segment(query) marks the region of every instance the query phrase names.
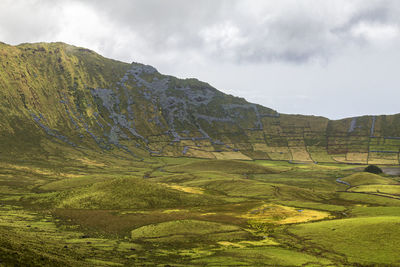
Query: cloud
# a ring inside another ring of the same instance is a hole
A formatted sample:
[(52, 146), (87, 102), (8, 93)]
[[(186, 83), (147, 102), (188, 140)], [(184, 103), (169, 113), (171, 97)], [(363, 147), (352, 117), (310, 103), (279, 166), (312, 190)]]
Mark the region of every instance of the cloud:
[(399, 42), (400, 18), (399, 19), (400, 7), (400, 3), (393, 1), (372, 1), (367, 5), (355, 10), (354, 14), (350, 16), (346, 23), (332, 30), (336, 34), (342, 37), (342, 39), (357, 43), (361, 45), (382, 45)]
[(23, 42), (36, 42), (50, 39), (57, 33), (61, 26), (58, 15), (62, 8), (56, 1), (52, 2), (48, 1), (34, 0), (27, 1), (15, 0), (2, 0), (0, 3), (0, 40), (4, 42), (15, 44)]
[(194, 58), (207, 57), (237, 63), (257, 63), (281, 61), (295, 63), (303, 63), (312, 60), (326, 60), (337, 53), (344, 47), (355, 44), (368, 45), (384, 44), (399, 41), (399, 25), (400, 3), (395, 0), (390, 1), (334, 0), (305, 0), (301, 1), (287, 0), (276, 1), (254, 0), (208, 0), (198, 1), (176, 0), (163, 1), (155, 0), (116, 0), (112, 1), (104, 0), (93, 1), (89, 0), (62, 0), (58, 1), (42, 0), (23, 1), (19, 0), (3, 0), (0, 5), (0, 38), (13, 43), (27, 41), (50, 40), (60, 40), (90, 47), (111, 56), (123, 59), (134, 57), (141, 59), (150, 58), (156, 54), (167, 60), (172, 60), (180, 55), (186, 55)]
[(374, 45), (378, 39), (381, 43), (398, 41), (399, 17), (399, 5), (397, 1), (366, 1), (329, 0), (325, 1), (313, 0), (295, 1), (291, 0), (273, 1), (252, 0), (190, 1), (181, 0), (163, 1), (152, 0), (142, 1), (137, 0), (129, 1), (116, 0), (112, 2), (103, 0), (85, 2), (116, 26), (116, 34), (121, 30), (135, 33), (140, 42), (131, 45), (145, 55), (162, 52), (171, 54), (195, 53), (221, 60), (239, 63), (254, 63), (278, 61), (301, 63), (316, 59), (326, 60), (346, 46), (355, 44)]

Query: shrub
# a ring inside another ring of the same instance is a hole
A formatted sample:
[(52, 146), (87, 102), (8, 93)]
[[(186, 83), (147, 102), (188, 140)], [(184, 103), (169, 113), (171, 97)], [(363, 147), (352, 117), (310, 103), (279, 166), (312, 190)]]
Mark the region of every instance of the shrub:
[(375, 165), (370, 165), (363, 170), (366, 172), (372, 173), (376, 174), (379, 174), (383, 172), (382, 169)]

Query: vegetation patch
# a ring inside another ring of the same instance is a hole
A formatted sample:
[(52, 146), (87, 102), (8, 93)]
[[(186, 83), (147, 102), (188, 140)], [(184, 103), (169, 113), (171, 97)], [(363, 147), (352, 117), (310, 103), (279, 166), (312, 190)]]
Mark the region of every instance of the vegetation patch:
[(75, 191), (70, 194), (62, 200), (58, 207), (62, 208), (95, 209), (138, 209), (142, 208), (191, 206), (206, 205), (212, 203), (216, 203), (219, 201), (213, 197), (201, 196), (195, 194), (191, 194), (167, 188), (165, 186), (159, 185), (137, 178), (121, 178), (108, 181), (96, 183), (89, 187)]
[(366, 172), (377, 174), (379, 174), (383, 172), (382, 169), (375, 165), (371, 165), (367, 166), (364, 170)]
[[(0, 200), (7, 205), (0, 206), (0, 252), (6, 265), (23, 265), (29, 262), (37, 265), (65, 265), (65, 266), (94, 265), (95, 266), (145, 266), (146, 265), (192, 266), (191, 265), (244, 266), (336, 266), (337, 265), (376, 264), (380, 259), (365, 263), (363, 255), (355, 254), (352, 259), (335, 248), (324, 244), (325, 241), (304, 237), (291, 231), (295, 225), (308, 226), (325, 222), (344, 221), (350, 219), (369, 219), (378, 217), (397, 217), (400, 200), (394, 198), (397, 191), (390, 191), (398, 187), (396, 179), (360, 172), (354, 166), (341, 164), (296, 164), (282, 161), (239, 162), (235, 168), (236, 161), (222, 161), (221, 165), (210, 169), (207, 166), (214, 161), (184, 158), (157, 158), (141, 162), (89, 156), (75, 157), (66, 165), (58, 160), (45, 167), (39, 163), (11, 163), (0, 169)], [(360, 237), (362, 241), (364, 233), (345, 226), (341, 234), (345, 245)], [(336, 181), (337, 177), (351, 177), (354, 183), (367, 183), (353, 186), (348, 191), (343, 192), (343, 186)], [(94, 165), (78, 160), (87, 157)], [(96, 163), (103, 162), (107, 166), (97, 166)], [(391, 248), (381, 248), (389, 253)], [(274, 172), (265, 172), (266, 167)], [(324, 232), (318, 238), (325, 238)]]
[(277, 173), (278, 171), (271, 168), (252, 163), (239, 161), (229, 160), (209, 160), (205, 161), (200, 161), (182, 165), (166, 168), (166, 170), (173, 172), (185, 172), (208, 171), (217, 171), (226, 173), (241, 174), (272, 173)]
[(322, 211), (313, 210), (307, 209), (301, 209), (285, 206), (273, 204), (266, 204), (252, 210), (242, 217), (247, 219), (252, 223), (262, 223), (285, 224), (289, 224), (306, 222), (310, 221), (321, 220), (326, 218), (330, 218), (330, 213)]
[(170, 221), (152, 225), (144, 226), (131, 231), (131, 238), (134, 240), (141, 240), (153, 242), (192, 242), (192, 240), (201, 240), (205, 241), (209, 240), (213, 241), (224, 240), (239, 240), (249, 236), (249, 234), (236, 226), (212, 222), (195, 220), (179, 220), (175, 221)]
[(391, 185), (383, 184), (385, 185), (378, 184), (376, 185), (362, 185), (350, 188), (348, 191), (355, 192), (374, 193), (380, 194), (395, 195), (400, 195), (400, 185)]
[(376, 174), (365, 172), (359, 172), (361, 173), (356, 173), (341, 179), (344, 181), (348, 183), (352, 186), (366, 185), (373, 184), (394, 184), (397, 182), (392, 179), (381, 176)]
[(323, 258), (296, 251), (274, 246), (267, 246), (265, 247), (250, 247), (238, 248), (232, 247), (216, 253), (212, 256), (194, 260), (193, 262), (201, 265), (216, 266), (322, 266), (328, 266), (333, 263), (328, 259)]
[(310, 243), (310, 246), (314, 245), (339, 254), (344, 255), (344, 259), (350, 263), (373, 264), (397, 264), (400, 260), (400, 255), (397, 250), (400, 245), (400, 217), (385, 216), (380, 217), (356, 218), (318, 222), (314, 223), (297, 225), (290, 228), (290, 232), (300, 237), (301, 242)]
[(198, 194), (204, 194), (204, 189), (200, 188), (184, 186), (171, 184), (164, 184), (160, 183), (160, 184), (173, 189), (187, 193)]

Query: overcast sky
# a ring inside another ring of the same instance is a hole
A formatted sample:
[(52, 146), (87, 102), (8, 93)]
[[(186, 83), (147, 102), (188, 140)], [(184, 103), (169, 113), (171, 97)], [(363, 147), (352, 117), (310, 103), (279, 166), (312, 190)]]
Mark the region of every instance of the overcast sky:
[(154, 66), (162, 73), (184, 78), (194, 77), (207, 82), (223, 92), (243, 97), (249, 101), (264, 105), (283, 113), (322, 115), (333, 119), (366, 114), (387, 114), (400, 113), (400, 1), (393, 0), (200, 0), (37, 0), (0, 0), (0, 41), (14, 45), (25, 42), (60, 41), (92, 49), (104, 56), (128, 62), (140, 62)]

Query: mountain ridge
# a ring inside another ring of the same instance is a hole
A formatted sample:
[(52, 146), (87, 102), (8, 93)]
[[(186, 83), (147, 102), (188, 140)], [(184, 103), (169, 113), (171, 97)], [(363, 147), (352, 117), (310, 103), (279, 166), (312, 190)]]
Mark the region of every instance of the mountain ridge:
[(400, 114), (373, 116), (364, 116), (334, 120), (319, 116), (281, 114), (274, 110), (219, 91), (207, 83), (194, 79), (180, 79), (159, 73), (154, 67), (134, 62), (130, 64), (104, 57), (88, 49), (57, 42), (49, 43), (22, 44), (15, 46), (0, 43), (0, 128), (0, 149), (8, 155), (56, 155), (68, 147), (68, 152), (93, 150), (102, 153), (113, 153), (139, 159), (150, 156), (162, 156), (252, 160), (257, 159), (284, 160), (306, 162), (328, 162), (398, 164), (400, 144)]

